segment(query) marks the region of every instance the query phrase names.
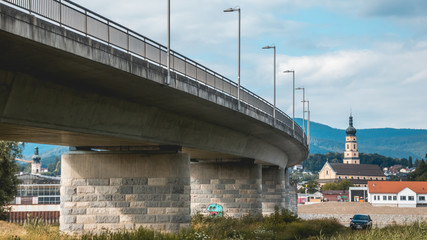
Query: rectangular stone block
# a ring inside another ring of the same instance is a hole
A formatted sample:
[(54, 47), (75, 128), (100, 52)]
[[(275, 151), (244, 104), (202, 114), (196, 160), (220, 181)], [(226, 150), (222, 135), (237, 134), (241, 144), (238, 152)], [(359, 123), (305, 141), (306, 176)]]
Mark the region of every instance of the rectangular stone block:
[(73, 179), (72, 182), (72, 186), (86, 186), (87, 184), (86, 180), (84, 179)]
[(170, 221), (170, 217), (167, 215), (157, 215), (156, 218), (156, 222), (159, 223), (168, 223)]
[(87, 185), (96, 186), (106, 186), (110, 185), (109, 179), (87, 179)]
[(146, 206), (145, 202), (139, 201), (133, 201), (131, 202), (130, 203), (130, 207), (133, 208), (137, 208), (146, 207)]
[(87, 225), (91, 225), (95, 223), (95, 219), (96, 219), (94, 215), (84, 215), (80, 216), (77, 216), (76, 221), (76, 223), (81, 224), (85, 224), (85, 228), (86, 226)]
[(95, 189), (95, 193), (100, 194), (114, 194), (119, 193), (119, 186), (96, 186)]
[(134, 186), (126, 185), (128, 186), (120, 186), (119, 190), (120, 194), (132, 194), (133, 192)]
[(148, 185), (166, 185), (166, 184), (168, 181), (168, 179), (166, 178), (148, 178)]
[(62, 222), (66, 224), (71, 224), (76, 223), (76, 216), (63, 216), (62, 220), (63, 218), (63, 221)]
[(135, 216), (134, 217), (134, 222), (137, 223), (155, 223), (156, 218), (155, 215), (137, 215)]
[(114, 186), (119, 185), (119, 186), (123, 184), (123, 179), (121, 178), (110, 178), (110, 179), (109, 181), (111, 186)]
[(118, 216), (96, 216), (96, 218), (95, 222), (98, 223), (118, 223), (120, 221), (120, 217)]
[(126, 196), (122, 194), (116, 194), (112, 195), (112, 201), (125, 201), (126, 197), (125, 199)]
[(156, 186), (156, 193), (159, 194), (170, 194), (171, 192), (171, 187), (169, 186)]
[(144, 177), (140, 178), (124, 178), (122, 179), (123, 183), (123, 185), (146, 185), (148, 182), (148, 178)]
[(122, 211), (123, 214), (147, 214), (147, 208), (123, 208)]
[(105, 195), (98, 195), (97, 197), (99, 202), (100, 201), (112, 201), (112, 195), (108, 195), (109, 194)]
[(133, 225), (133, 217), (130, 215), (120, 215), (120, 223), (132, 223)]
[(166, 210), (165, 208), (148, 208), (147, 211), (148, 214), (151, 215), (165, 214)]
[(96, 224), (84, 224), (84, 230), (86, 230), (91, 231), (96, 230), (98, 225)]
[[(94, 193), (94, 187), (92, 186), (78, 186), (77, 189), (77, 193)], [(70, 188), (69, 190), (71, 190)]]

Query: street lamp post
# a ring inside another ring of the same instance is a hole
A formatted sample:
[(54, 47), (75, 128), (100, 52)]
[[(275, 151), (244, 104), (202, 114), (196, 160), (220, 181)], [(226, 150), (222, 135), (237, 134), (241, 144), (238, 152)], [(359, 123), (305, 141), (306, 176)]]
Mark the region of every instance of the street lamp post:
[(262, 48), (265, 49), (273, 49), (274, 51), (274, 98), (273, 103), (274, 101), (273, 116), (273, 127), (276, 123), (276, 46), (272, 45), (273, 46), (266, 46)]
[(309, 102), (307, 99), (306, 103), (307, 102), (308, 109), (307, 110), (308, 115), (307, 130), (307, 143), (309, 148), (310, 146), (310, 113)]
[(169, 85), (170, 83), (170, 0), (168, 0), (168, 7), (167, 9), (168, 13), (168, 17), (167, 21), (168, 21), (167, 25), (168, 29), (168, 34), (167, 39), (168, 37), (167, 44), (167, 74), (166, 85)]
[(293, 132), (293, 136), (295, 136), (295, 71), (293, 70), (287, 70), (283, 72), (286, 73), (292, 73), (293, 75), (293, 121), (292, 126)]
[[(302, 100), (303, 106), (303, 123), (302, 121), (303, 125), (303, 133), (306, 133), (305, 132), (305, 88), (296, 88), (296, 90), (302, 90), (303, 92), (303, 102)], [(304, 138), (304, 134), (303, 134), (303, 138)]]
[(238, 13), (238, 84), (237, 95), (238, 105), (238, 109), (240, 112), (240, 54), (241, 50), (240, 52), (241, 30), (241, 9), (238, 7), (234, 7), (236, 8), (229, 8), (224, 10), (224, 12), (233, 12), (237, 11)]

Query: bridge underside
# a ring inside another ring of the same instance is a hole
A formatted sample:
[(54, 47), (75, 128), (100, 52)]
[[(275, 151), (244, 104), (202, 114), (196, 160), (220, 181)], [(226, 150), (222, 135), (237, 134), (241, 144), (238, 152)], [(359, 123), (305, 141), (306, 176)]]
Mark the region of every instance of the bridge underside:
[[(191, 212), (201, 210), (207, 213), (208, 203), (219, 203), (226, 207), (225, 211), (232, 216), (240, 216), (246, 213), (257, 212), (270, 213), (275, 205), (283, 207), (297, 206), (289, 198), (290, 188), (286, 168), (304, 160), (308, 154), (308, 148), (294, 137), (288, 126), (273, 126), (271, 116), (242, 102), (240, 110), (235, 98), (184, 76), (173, 74), (171, 86), (163, 85), (167, 70), (155, 64), (71, 31), (9, 8), (0, 3), (0, 139), (70, 146), (76, 147), (76, 151), (62, 158), (61, 217), (61, 229), (70, 232), (80, 232), (110, 228), (134, 229), (140, 224), (166, 230), (174, 231), (188, 225)], [(111, 150), (107, 152), (86, 151), (92, 148)]]

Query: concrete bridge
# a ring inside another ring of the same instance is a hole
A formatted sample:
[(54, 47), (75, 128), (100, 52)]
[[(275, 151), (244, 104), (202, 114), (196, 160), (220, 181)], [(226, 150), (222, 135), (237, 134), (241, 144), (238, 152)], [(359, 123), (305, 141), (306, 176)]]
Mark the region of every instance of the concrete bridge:
[(143, 226), (172, 232), (189, 225), (191, 213), (207, 213), (207, 205), (217, 203), (224, 207), (225, 214), (238, 217), (248, 213), (271, 213), (276, 205), (296, 211), (296, 198), (289, 183), (287, 168), (304, 160), (308, 154), (307, 139), (299, 126), (292, 127), (292, 120), (279, 109), (276, 113), (276, 121), (272, 118), (273, 108), (271, 104), (244, 88), (240, 91), (241, 103), (238, 109), (236, 84), (217, 73), (175, 52), (171, 51), (172, 75), (170, 84), (166, 85), (166, 47), (69, 1), (41, 0), (0, 0), (0, 139), (71, 146), (76, 150), (62, 156), (61, 205), (61, 231), (79, 233), (109, 229), (133, 229)]

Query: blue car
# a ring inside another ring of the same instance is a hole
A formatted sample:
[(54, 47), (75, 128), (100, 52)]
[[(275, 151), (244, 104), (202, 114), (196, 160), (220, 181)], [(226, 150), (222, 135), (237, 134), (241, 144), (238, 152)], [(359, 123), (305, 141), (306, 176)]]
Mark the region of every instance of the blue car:
[(351, 220), (350, 224), (350, 228), (354, 230), (359, 229), (368, 229), (372, 228), (372, 220), (369, 215), (361, 214), (355, 214)]

